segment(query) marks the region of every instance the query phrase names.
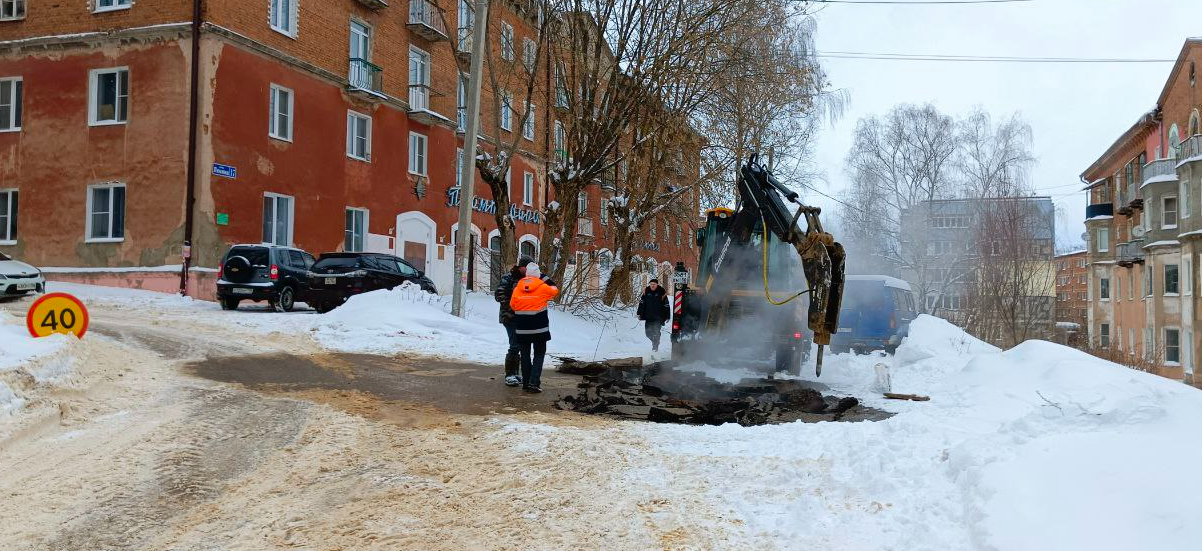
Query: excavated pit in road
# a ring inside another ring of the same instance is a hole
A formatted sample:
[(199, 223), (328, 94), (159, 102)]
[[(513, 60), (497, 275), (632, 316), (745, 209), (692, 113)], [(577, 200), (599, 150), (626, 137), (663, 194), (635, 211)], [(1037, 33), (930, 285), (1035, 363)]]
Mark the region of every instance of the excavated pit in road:
[(881, 420), (890, 417), (890, 413), (861, 405), (856, 397), (840, 397), (822, 394), (830, 389), (823, 384), (795, 379), (748, 378), (732, 383), (722, 382), (700, 371), (680, 369), (671, 360), (644, 365), (637, 359), (596, 362), (582, 362), (563, 358), (558, 371), (582, 375), (576, 394), (566, 396), (556, 402), (556, 408), (584, 413), (655, 422), (706, 425), (733, 423), (748, 426), (794, 422)]

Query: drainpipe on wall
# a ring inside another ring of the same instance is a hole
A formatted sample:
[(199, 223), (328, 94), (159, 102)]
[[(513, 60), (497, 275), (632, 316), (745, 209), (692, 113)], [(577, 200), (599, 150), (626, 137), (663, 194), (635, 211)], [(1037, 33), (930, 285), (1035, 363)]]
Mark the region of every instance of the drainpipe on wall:
[(191, 35), (191, 56), (189, 102), (188, 146), (186, 184), (184, 239), (181, 252), (182, 262), (179, 293), (187, 296), (187, 284), (190, 265), (193, 236), (196, 178), (197, 134), (199, 111), (199, 89), (200, 41), (202, 18), (202, 0), (193, 0), (193, 11)]

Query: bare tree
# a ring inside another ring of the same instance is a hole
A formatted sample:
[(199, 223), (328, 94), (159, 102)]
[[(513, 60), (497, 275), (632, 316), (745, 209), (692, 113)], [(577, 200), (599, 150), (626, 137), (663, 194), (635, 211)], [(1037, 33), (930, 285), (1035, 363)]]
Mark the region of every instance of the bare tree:
[(959, 153), (955, 162), (960, 174), (962, 191), (965, 197), (979, 198), (1019, 196), (1028, 192), (1027, 182), (1029, 170), (1035, 159), (1031, 153), (1032, 133), (1030, 126), (1016, 113), (1008, 117), (995, 126), (989, 113), (979, 107), (958, 123), (959, 131)]

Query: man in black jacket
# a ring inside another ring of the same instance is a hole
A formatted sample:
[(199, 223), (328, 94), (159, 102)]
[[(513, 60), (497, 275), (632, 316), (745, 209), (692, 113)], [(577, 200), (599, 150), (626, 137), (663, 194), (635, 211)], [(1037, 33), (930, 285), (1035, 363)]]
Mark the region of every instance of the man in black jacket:
[(494, 298), (500, 304), (499, 321), (505, 328), (508, 336), (508, 348), (505, 358), (505, 385), (515, 387), (522, 383), (519, 373), (520, 362), (519, 353), (520, 349), (516, 337), (514, 323), (515, 314), (510, 305), (510, 301), (515, 285), (525, 276), (526, 266), (534, 261), (530, 257), (522, 256), (517, 264), (511, 268), (509, 272), (502, 276), (498, 285), (494, 292)]
[(641, 296), (638, 307), (637, 314), (639, 319), (645, 321), (645, 330), (647, 337), (652, 341), (653, 351), (658, 351), (663, 325), (669, 318), (669, 308), (666, 290), (658, 285), (658, 280), (653, 278)]

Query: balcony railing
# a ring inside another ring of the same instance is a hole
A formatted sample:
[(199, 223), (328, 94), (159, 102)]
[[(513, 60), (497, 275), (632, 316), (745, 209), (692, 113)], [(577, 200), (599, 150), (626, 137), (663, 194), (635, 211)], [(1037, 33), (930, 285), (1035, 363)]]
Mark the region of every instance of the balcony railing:
[(373, 10), (379, 10), (388, 7), (388, 3), (384, 0), (358, 0), (360, 4), (362, 4), (367, 7)]
[(1178, 148), (1178, 153), (1177, 158), (1183, 162), (1202, 156), (1202, 134), (1198, 134), (1190, 137), (1181, 142)]
[(435, 41), (448, 38), (443, 19), (442, 11), (429, 0), (411, 0), (408, 23), (408, 27), (416, 34), (428, 40)]
[(1101, 216), (1113, 216), (1113, 203), (1098, 203), (1096, 204), (1087, 205), (1086, 212), (1086, 220)]
[(352, 58), (350, 61), (348, 75), (348, 85), (351, 89), (371, 92), (377, 94), (382, 94), (382, 70), (381, 68), (362, 58)]
[(1143, 168), (1143, 179), (1142, 186), (1155, 182), (1177, 181), (1176, 166), (1176, 159), (1170, 157), (1153, 161), (1146, 164)]
[(1137, 263), (1142, 263), (1144, 260), (1144, 252), (1142, 248), (1144, 241), (1142, 238), (1135, 238), (1128, 242), (1120, 243), (1116, 245), (1116, 260), (1119, 265), (1127, 267)]
[(430, 86), (422, 84), (414, 84), (409, 86), (409, 100), (410, 110), (417, 111), (425, 111), (430, 109)]

